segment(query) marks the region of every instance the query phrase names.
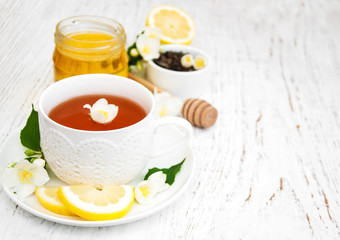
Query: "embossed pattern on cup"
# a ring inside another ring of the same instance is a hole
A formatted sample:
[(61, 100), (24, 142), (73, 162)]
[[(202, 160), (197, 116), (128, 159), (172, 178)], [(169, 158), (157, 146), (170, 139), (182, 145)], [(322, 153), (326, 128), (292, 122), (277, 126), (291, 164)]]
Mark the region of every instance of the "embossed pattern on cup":
[(104, 136), (101, 137), (87, 138), (82, 139), (81, 134), (77, 137), (73, 135), (73, 140), (66, 136), (62, 131), (52, 127), (48, 127), (45, 119), (40, 122), (44, 130), (41, 135), (42, 148), (49, 165), (58, 178), (70, 184), (92, 184), (97, 185), (114, 183), (117, 184), (124, 184), (134, 179), (145, 166), (145, 158), (149, 155), (152, 136), (152, 132), (143, 130), (135, 131), (124, 137), (119, 142), (115, 142)]

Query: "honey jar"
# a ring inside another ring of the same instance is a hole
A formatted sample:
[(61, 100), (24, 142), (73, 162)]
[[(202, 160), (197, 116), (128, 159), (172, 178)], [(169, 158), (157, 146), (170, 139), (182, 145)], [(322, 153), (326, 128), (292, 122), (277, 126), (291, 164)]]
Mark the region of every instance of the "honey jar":
[(125, 46), (126, 36), (123, 26), (117, 21), (105, 17), (95, 16), (76, 16), (62, 20), (57, 24), (55, 34), (55, 48), (53, 56), (55, 81), (71, 76), (90, 73), (102, 73), (113, 74), (127, 77), (128, 73), (128, 58)]

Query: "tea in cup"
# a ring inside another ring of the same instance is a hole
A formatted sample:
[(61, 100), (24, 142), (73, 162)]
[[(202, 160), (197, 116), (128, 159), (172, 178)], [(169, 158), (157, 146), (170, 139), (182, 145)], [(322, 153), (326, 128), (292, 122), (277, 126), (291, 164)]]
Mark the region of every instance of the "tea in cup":
[[(42, 150), (46, 161), (57, 177), (69, 184), (89, 184), (93, 185), (114, 184), (125, 184), (135, 179), (144, 168), (151, 155), (155, 130), (161, 125), (174, 125), (183, 130), (182, 141), (187, 141), (191, 135), (192, 127), (185, 119), (174, 117), (157, 118), (155, 112), (155, 102), (154, 97), (150, 91), (142, 85), (132, 80), (119, 76), (107, 74), (85, 74), (67, 78), (53, 84), (42, 93), (39, 102), (39, 125)], [(100, 98), (105, 98), (109, 102), (118, 106), (117, 116), (109, 123), (102, 124), (92, 120), (88, 109), (84, 107), (84, 103), (91, 105)], [(82, 123), (83, 117), (87, 118), (87, 124)]]

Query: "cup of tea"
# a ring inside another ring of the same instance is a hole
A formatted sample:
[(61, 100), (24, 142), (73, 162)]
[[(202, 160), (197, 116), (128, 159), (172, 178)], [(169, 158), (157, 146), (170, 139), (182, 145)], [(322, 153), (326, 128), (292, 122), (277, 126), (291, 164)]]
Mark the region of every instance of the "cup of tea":
[[(182, 140), (186, 141), (190, 138), (192, 127), (185, 119), (174, 117), (157, 118), (155, 111), (155, 100), (153, 94), (142, 85), (132, 80), (119, 76), (107, 74), (85, 74), (67, 78), (53, 84), (46, 89), (40, 97), (38, 110), (41, 146), (45, 159), (52, 170), (58, 178), (69, 184), (89, 184), (93, 185), (114, 184), (125, 184), (133, 180), (144, 169), (151, 154), (155, 132), (158, 127), (166, 125), (174, 125), (180, 129), (183, 134)], [(91, 105), (100, 98), (106, 98), (109, 103), (118, 106), (118, 113), (115, 119), (109, 124), (96, 123), (92, 120), (88, 109), (83, 106), (87, 104)], [(170, 145), (162, 152), (172, 149)]]

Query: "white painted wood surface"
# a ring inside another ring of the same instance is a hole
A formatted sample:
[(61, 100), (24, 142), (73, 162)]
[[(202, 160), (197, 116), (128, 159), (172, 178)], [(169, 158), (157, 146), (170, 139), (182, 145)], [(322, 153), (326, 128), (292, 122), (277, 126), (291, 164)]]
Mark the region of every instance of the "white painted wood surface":
[[(200, 0), (170, 1), (166, 2), (181, 7), (191, 14), (197, 24), (197, 33), (192, 45), (209, 52), (214, 62), (212, 77), (209, 81), (207, 99), (219, 109), (219, 119), (213, 127), (205, 130), (195, 129), (192, 144), (197, 168), (195, 177), (187, 192), (174, 204), (149, 218), (120, 226), (97, 228), (82, 228), (62, 225), (46, 221), (26, 212), (15, 204), (0, 190), (0, 239), (200, 239), (340, 239), (340, 35), (340, 2), (336, 0), (309, 0), (240, 0), (217, 1)], [(152, 6), (165, 2), (153, 0), (148, 1), (108, 0), (66, 0), (52, 1), (0, 0), (0, 146), (14, 130), (23, 126), (30, 111), (30, 104), (37, 102), (42, 91), (53, 82), (53, 70), (52, 55), (54, 46), (53, 35), (56, 23), (63, 18), (83, 14), (101, 15), (116, 19), (124, 25), (130, 44), (142, 29), (148, 12)]]

